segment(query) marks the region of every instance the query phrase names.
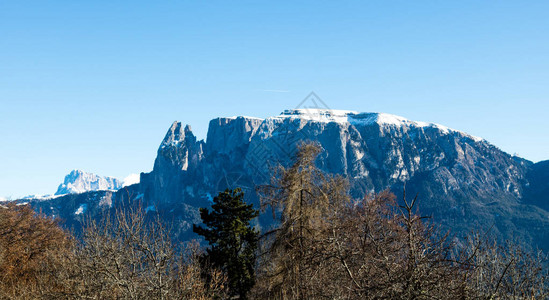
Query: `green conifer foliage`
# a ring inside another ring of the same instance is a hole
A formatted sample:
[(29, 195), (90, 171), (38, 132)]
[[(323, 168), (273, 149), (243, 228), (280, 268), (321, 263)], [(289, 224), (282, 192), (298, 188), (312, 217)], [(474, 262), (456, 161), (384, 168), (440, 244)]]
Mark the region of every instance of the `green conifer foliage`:
[(245, 203), (243, 199), (244, 195), (240, 188), (233, 190), (228, 189), (216, 196), (210, 212), (207, 208), (200, 208), (202, 221), (206, 227), (193, 226), (193, 231), (203, 236), (210, 245), (203, 257), (203, 261), (223, 270), (228, 277), (230, 293), (245, 300), (248, 292), (255, 284), (255, 271), (256, 251), (258, 244), (258, 231), (251, 227), (250, 221), (257, 217), (259, 212), (251, 205)]

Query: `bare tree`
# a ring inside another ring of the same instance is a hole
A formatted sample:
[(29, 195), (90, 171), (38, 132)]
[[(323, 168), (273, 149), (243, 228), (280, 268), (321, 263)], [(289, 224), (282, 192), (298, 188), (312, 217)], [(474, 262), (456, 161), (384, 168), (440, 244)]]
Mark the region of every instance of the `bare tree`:
[(401, 207), (397, 206), (394, 195), (386, 191), (376, 195), (371, 195), (360, 201), (356, 201), (351, 205), (344, 207), (328, 216), (325, 229), (316, 247), (318, 253), (326, 263), (326, 268), (319, 272), (316, 287), (319, 296), (327, 298), (356, 299), (457, 299), (462, 293), (465, 281), (461, 275), (464, 270), (452, 257), (453, 244), (447, 242), (446, 236), (439, 237), (434, 227), (425, 225), (422, 218), (414, 213), (415, 201), (405, 202)]
[(549, 273), (547, 256), (541, 251), (526, 251), (515, 243), (508, 241), (503, 244), (499, 244), (486, 234), (482, 235), (476, 233), (467, 238), (462, 257), (470, 264), (470, 270), (467, 274), (468, 286), (467, 292), (469, 298), (494, 299), (549, 299)]
[(99, 223), (93, 221), (89, 222), (84, 232), (83, 242), (78, 250), (78, 257), (81, 271), (82, 285), (81, 296), (101, 299), (206, 299), (216, 293), (224, 295), (224, 278), (216, 271), (212, 269), (212, 277), (216, 279), (210, 286), (206, 286), (198, 274), (200, 269), (198, 263), (198, 247), (194, 244), (189, 244), (183, 248), (183, 256), (176, 255), (173, 244), (169, 237), (169, 233), (157, 217), (153, 222), (146, 220), (143, 210), (139, 208), (131, 208), (124, 211), (119, 211), (112, 217), (106, 217)]
[[(107, 216), (98, 222), (90, 220), (86, 225), (80, 241), (73, 238), (59, 227), (56, 221), (34, 212), (30, 206), (18, 206), (13, 203), (0, 207), (0, 299), (208, 299), (226, 297), (227, 286), (226, 279), (221, 271), (199, 264), (200, 249), (197, 242), (188, 242), (178, 247), (171, 242), (168, 231), (158, 219), (148, 220), (140, 207), (117, 211), (113, 216)], [(211, 280), (207, 283), (201, 278), (200, 273), (208, 273)]]
[(0, 206), (0, 298), (15, 299), (29, 299), (68, 294), (65, 284), (66, 273), (61, 271), (65, 269), (65, 265), (72, 253), (71, 250), (74, 242), (67, 233), (58, 226), (57, 222), (43, 215), (35, 213), (29, 205), (17, 205), (13, 203)]
[(308, 143), (299, 146), (295, 162), (290, 168), (279, 168), (270, 185), (260, 187), (262, 209), (269, 207), (273, 210), (273, 215), (278, 215), (279, 227), (262, 235), (264, 253), (260, 258), (261, 266), (259, 274), (260, 278), (256, 291), (263, 297), (299, 299), (307, 299), (314, 296), (315, 292), (314, 285), (319, 268), (324, 263), (316, 250), (317, 242), (322, 234), (324, 218), (334, 206), (332, 202), (343, 202), (349, 199), (346, 193), (346, 182), (339, 177), (333, 178), (325, 176), (314, 164), (316, 158), (321, 148), (315, 144)]
[(462, 295), (465, 288), (465, 280), (463, 274), (467, 269), (457, 262), (453, 254), (454, 244), (449, 242), (446, 235), (439, 236), (435, 227), (426, 225), (423, 218), (415, 213), (417, 198), (397, 206), (394, 195), (388, 192), (369, 196), (359, 201), (350, 202), (347, 181), (339, 177), (325, 176), (313, 163), (321, 148), (313, 144), (302, 144), (299, 149), (295, 162), (290, 168), (280, 168), (273, 178), (272, 184), (260, 189), (263, 207), (271, 206), (280, 223), (278, 227), (264, 234), (258, 284), (255, 296), (285, 299), (315, 299), (320, 298), (341, 299), (454, 299)]

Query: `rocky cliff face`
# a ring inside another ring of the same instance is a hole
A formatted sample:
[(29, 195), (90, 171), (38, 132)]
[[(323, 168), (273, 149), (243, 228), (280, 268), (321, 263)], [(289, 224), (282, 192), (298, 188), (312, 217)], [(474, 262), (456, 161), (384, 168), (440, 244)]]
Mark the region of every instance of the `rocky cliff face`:
[[(255, 185), (268, 182), (272, 167), (291, 163), (297, 144), (304, 141), (315, 141), (324, 148), (316, 164), (326, 172), (344, 175), (351, 181), (351, 193), (356, 197), (390, 188), (400, 197), (405, 184), (409, 195), (419, 194), (421, 212), (432, 215), (437, 223), (462, 235), (473, 229), (484, 230), (493, 226), (493, 231), (501, 238), (519, 239), (526, 244), (549, 248), (549, 236), (544, 230), (549, 226), (547, 164), (535, 164), (517, 157), (513, 157), (482, 139), (436, 124), (412, 121), (389, 114), (344, 111), (303, 109), (285, 111), (281, 115), (265, 119), (245, 117), (217, 118), (210, 122), (206, 142), (197, 140), (189, 127), (176, 122), (171, 126), (159, 148), (153, 172), (141, 175), (141, 183), (135, 187), (134, 196), (180, 224), (182, 236), (188, 236), (190, 225), (199, 221), (197, 208), (208, 206), (213, 195), (226, 188), (243, 187), (248, 196), (248, 201), (258, 203), (254, 190)], [(121, 192), (114, 194), (113, 199), (120, 197)]]
[(155, 203), (170, 203), (183, 200), (186, 187), (185, 181), (190, 178), (189, 174), (195, 174), (203, 158), (203, 152), (204, 142), (196, 139), (188, 125), (183, 128), (181, 122), (174, 122), (168, 131), (159, 148), (153, 171), (149, 174), (142, 174), (141, 182), (146, 182), (146, 187), (144, 190), (148, 198), (153, 199)]
[[(181, 171), (179, 181), (184, 185), (177, 189), (186, 195), (171, 199), (181, 202), (207, 205), (207, 199), (225, 188), (243, 187), (250, 195), (250, 201), (258, 201), (253, 195), (255, 185), (268, 182), (273, 167), (279, 164), (286, 165), (290, 163), (298, 143), (309, 140), (319, 143), (324, 150), (316, 163), (327, 173), (341, 174), (350, 179), (353, 196), (361, 197), (370, 192), (377, 192), (389, 188), (400, 196), (405, 185), (410, 195), (419, 193), (422, 212), (429, 214), (447, 227), (463, 233), (475, 228), (480, 229), (495, 225), (493, 230), (502, 238), (521, 238), (533, 243), (534, 237), (548, 238), (542, 229), (548, 224), (549, 216), (541, 203), (547, 203), (547, 197), (535, 203), (525, 201), (525, 191), (531, 189), (528, 182), (536, 182), (536, 172), (532, 170), (532, 163), (520, 158), (513, 157), (482, 139), (436, 124), (412, 121), (389, 114), (325, 110), (288, 110), (278, 116), (265, 119), (243, 117), (215, 119), (211, 121), (202, 158), (192, 171)], [(520, 229), (530, 226), (528, 232)], [(199, 191), (192, 195), (186, 191)], [(155, 168), (152, 174), (160, 170)]]

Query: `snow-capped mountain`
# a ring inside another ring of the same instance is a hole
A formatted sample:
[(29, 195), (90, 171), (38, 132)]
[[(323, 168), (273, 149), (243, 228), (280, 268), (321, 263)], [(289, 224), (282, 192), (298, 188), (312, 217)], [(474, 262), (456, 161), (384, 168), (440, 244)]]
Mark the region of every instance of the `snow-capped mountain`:
[[(73, 214), (83, 203), (87, 204), (87, 213), (99, 213), (106, 198), (114, 205), (129, 197), (144, 202), (145, 207), (153, 205), (158, 213), (166, 214), (178, 224), (181, 236), (189, 236), (191, 225), (200, 221), (198, 208), (208, 206), (213, 195), (227, 188), (243, 187), (249, 202), (257, 204), (256, 185), (269, 182), (272, 167), (291, 163), (297, 144), (303, 141), (317, 142), (323, 149), (316, 164), (327, 173), (343, 175), (350, 180), (352, 196), (362, 197), (368, 193), (390, 189), (401, 197), (404, 184), (409, 195), (419, 194), (421, 213), (432, 214), (437, 223), (458, 233), (467, 233), (473, 229), (481, 230), (493, 227), (492, 231), (501, 238), (520, 239), (527, 244), (535, 244), (549, 249), (549, 236), (545, 229), (549, 227), (549, 196), (543, 192), (549, 190), (549, 184), (546, 180), (549, 169), (549, 164), (538, 164), (507, 154), (485, 140), (438, 124), (413, 121), (398, 116), (381, 113), (366, 113), (320, 109), (295, 109), (285, 111), (280, 115), (263, 119), (251, 117), (221, 117), (210, 121), (206, 140), (197, 140), (190, 127), (178, 122), (173, 123), (160, 145), (152, 173), (141, 173), (140, 183), (117, 193), (113, 192), (83, 194), (69, 201), (62, 197), (55, 200), (56, 205), (43, 204), (41, 208), (46, 214), (51, 207), (52, 214), (63, 216), (57, 206), (71, 205), (64, 217), (76, 219), (82, 216)], [(265, 217), (260, 223), (266, 225)]]
[[(520, 188), (526, 161), (514, 159), (482, 139), (441, 125), (411, 121), (401, 117), (382, 113), (362, 113), (347, 111), (298, 109), (284, 111), (281, 115), (264, 119), (245, 117), (218, 118), (211, 121), (206, 142), (197, 140), (188, 125), (184, 130), (181, 123), (175, 122), (160, 147), (153, 171), (145, 177), (145, 184), (150, 184), (153, 198), (159, 192), (158, 202), (175, 198), (164, 195), (166, 190), (184, 190), (190, 185), (205, 184), (195, 189), (217, 188), (220, 174), (239, 176), (253, 181), (252, 185), (265, 183), (270, 173), (270, 168), (279, 163), (286, 164), (290, 162), (297, 143), (306, 140), (318, 142), (325, 150), (319, 159), (319, 165), (327, 172), (345, 175), (354, 183), (353, 188), (358, 196), (371, 191), (379, 191), (411, 180), (421, 175), (435, 173), (445, 193), (458, 189), (461, 185), (465, 188), (479, 187), (479, 190), (503, 190), (520, 197)], [(488, 172), (484, 169), (488, 166), (493, 166)], [(504, 165), (494, 165), (497, 161)]]
[(78, 193), (82, 193), (90, 191), (109, 190), (118, 190), (123, 186), (123, 182), (118, 179), (111, 177), (105, 177), (90, 173), (79, 170), (72, 170), (69, 174), (65, 176), (64, 182), (60, 184), (55, 195), (69, 194)]
[[(413, 121), (391, 114), (317, 109), (285, 110), (281, 115), (264, 119), (249, 117), (224, 117), (211, 120), (206, 141), (197, 140), (190, 127), (177, 122), (172, 125), (160, 147), (153, 171), (142, 175), (140, 188), (146, 200), (171, 207), (182, 203), (186, 205), (208, 206), (207, 199), (226, 188), (243, 187), (250, 197), (250, 201), (257, 201), (254, 187), (268, 182), (272, 168), (278, 164), (288, 165), (291, 161), (298, 143), (308, 140), (319, 143), (324, 150), (316, 163), (328, 173), (345, 175), (350, 181), (352, 194), (357, 197), (389, 188), (400, 197), (405, 184), (409, 195), (419, 194), (422, 211), (435, 217), (438, 222), (464, 234), (472, 229), (488, 228), (495, 224), (493, 231), (502, 238), (520, 237), (531, 242), (538, 238), (549, 247), (549, 240), (543, 228), (549, 226), (549, 213), (540, 206), (529, 205), (529, 178), (534, 163), (507, 154), (483, 139), (437, 124)], [(545, 198), (535, 203), (549, 201)]]
[[(60, 184), (55, 195), (62, 195), (67, 194), (82, 193), (90, 191), (108, 191), (106, 190), (115, 191), (120, 189), (120, 188), (139, 183), (140, 178), (140, 174), (130, 174), (122, 180), (113, 177), (101, 176), (79, 170), (74, 170), (65, 176), (64, 182)], [(46, 198), (49, 196), (42, 196), (42, 198)]]

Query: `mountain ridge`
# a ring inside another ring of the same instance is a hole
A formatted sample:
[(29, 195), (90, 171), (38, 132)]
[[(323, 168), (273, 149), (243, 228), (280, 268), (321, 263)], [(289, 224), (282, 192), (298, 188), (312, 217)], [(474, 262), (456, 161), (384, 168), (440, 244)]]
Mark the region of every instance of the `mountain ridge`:
[[(204, 147), (204, 168), (198, 168), (184, 177), (205, 180), (199, 184), (187, 182), (179, 190), (188, 189), (191, 184), (193, 190), (220, 190), (224, 187), (245, 186), (250, 193), (254, 191), (253, 187), (268, 181), (270, 169), (278, 164), (288, 164), (299, 141), (310, 140), (320, 143), (324, 150), (319, 157), (319, 164), (326, 172), (345, 175), (351, 182), (351, 190), (354, 196), (361, 197), (368, 193), (390, 188), (400, 196), (405, 182), (410, 192), (419, 193), (424, 212), (439, 216), (437, 221), (453, 227), (462, 233), (470, 229), (472, 223), (478, 228), (488, 228), (494, 224), (501, 223), (494, 229), (501, 238), (516, 238), (516, 225), (536, 218), (544, 226), (537, 227), (535, 235), (541, 236), (543, 246), (547, 244), (542, 228), (547, 225), (547, 211), (538, 209), (542, 206), (522, 207), (531, 200), (525, 199), (524, 191), (527, 187), (526, 174), (533, 163), (524, 159), (511, 156), (485, 140), (438, 124), (412, 121), (394, 115), (378, 113), (360, 113), (349, 111), (312, 110), (287, 110), (280, 115), (263, 119), (243, 116), (214, 118), (210, 123)], [(343, 118), (349, 116), (360, 116), (360, 123)], [(535, 238), (518, 235), (529, 243), (534, 243)], [(207, 174), (221, 176), (223, 180), (216, 180)], [(182, 202), (189, 198), (187, 194), (181, 193)], [(150, 173), (163, 173), (160, 169)]]
[[(500, 239), (520, 239), (526, 244), (549, 248), (549, 237), (544, 229), (549, 225), (548, 198), (533, 199), (545, 190), (545, 180), (536, 181), (549, 168), (508, 154), (483, 139), (438, 124), (413, 121), (394, 115), (379, 113), (362, 113), (347, 111), (301, 109), (285, 111), (280, 115), (263, 119), (243, 116), (214, 118), (210, 121), (206, 140), (198, 140), (189, 126), (177, 121), (172, 124), (159, 146), (153, 169), (150, 173), (141, 173), (139, 184), (131, 187), (132, 195), (125, 189), (111, 194), (113, 208), (118, 201), (137, 199), (147, 206), (154, 205), (157, 212), (177, 221), (182, 239), (192, 236), (190, 229), (193, 223), (200, 222), (197, 208), (210, 206), (212, 196), (226, 188), (241, 187), (246, 191), (247, 201), (259, 205), (255, 187), (269, 182), (273, 167), (278, 165), (289, 166), (298, 143), (309, 141), (319, 144), (323, 150), (316, 163), (326, 173), (341, 175), (349, 179), (352, 196), (359, 197), (389, 189), (402, 196), (404, 184), (409, 194), (419, 194), (422, 213), (434, 215), (434, 221), (460, 234), (465, 234), (475, 228), (491, 228)], [(88, 213), (99, 214), (102, 206), (89, 204)], [(264, 227), (273, 222), (263, 215), (257, 224)], [(83, 216), (73, 214), (66, 216), (75, 220)], [(85, 195), (75, 199), (86, 202)], [(51, 214), (59, 215), (52, 205)], [(66, 210), (73, 213), (79, 206)]]

